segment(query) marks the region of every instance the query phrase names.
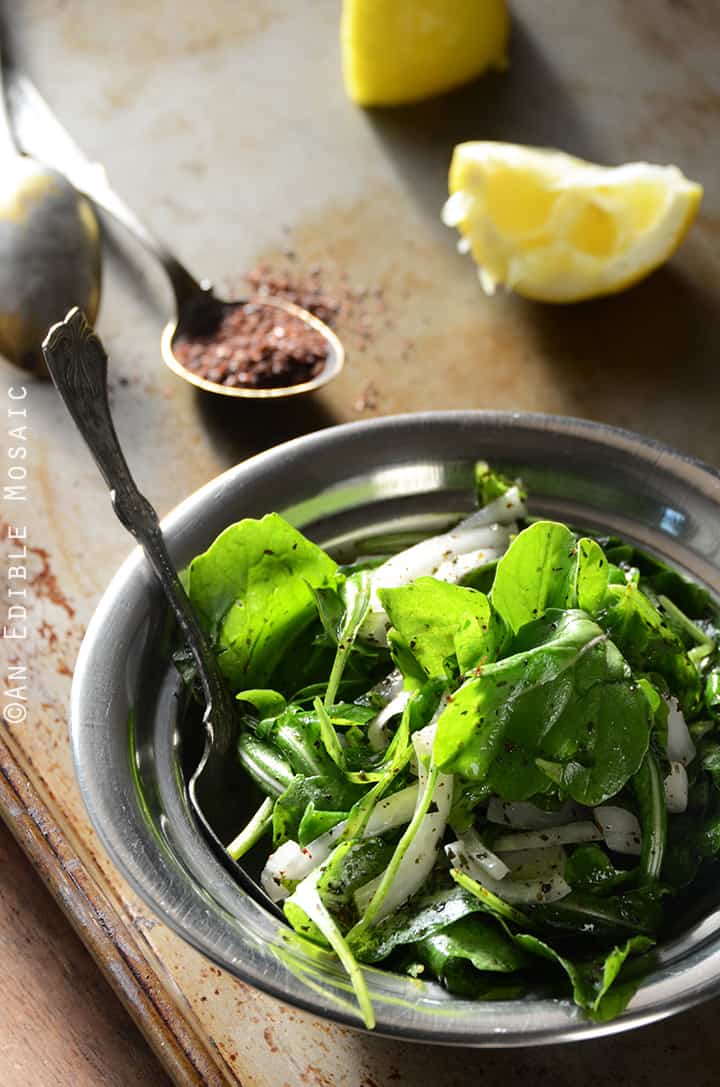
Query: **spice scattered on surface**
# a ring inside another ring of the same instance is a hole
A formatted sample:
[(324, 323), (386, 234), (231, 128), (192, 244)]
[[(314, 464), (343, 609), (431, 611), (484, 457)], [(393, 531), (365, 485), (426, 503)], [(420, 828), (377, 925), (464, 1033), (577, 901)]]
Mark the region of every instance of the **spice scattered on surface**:
[(244, 278), (256, 297), (281, 297), (306, 309), (337, 331), (347, 348), (352, 351), (365, 352), (372, 340), (373, 333), (384, 313), (383, 292), (381, 288), (359, 287), (351, 283), (349, 273), (331, 260), (324, 264), (312, 263), (304, 268), (294, 265), (290, 268), (273, 267), (266, 263), (260, 264)]
[(354, 403), (354, 407), (357, 412), (376, 411), (379, 405), (379, 392), (374, 383), (370, 381), (366, 385)]
[[(349, 351), (364, 353), (370, 347), (379, 322), (387, 325), (382, 287), (359, 287), (351, 283), (349, 272), (333, 261), (303, 265), (301, 256), (288, 248), (279, 264), (261, 263), (243, 277), (229, 278), (218, 285), (220, 293), (227, 297), (252, 295), (251, 305), (257, 310), (276, 315), (279, 311), (262, 305), (265, 300), (282, 299), (293, 303), (308, 311), (338, 332)], [(268, 357), (258, 357), (258, 343), (251, 344), (243, 341), (248, 328), (241, 330), (243, 339), (239, 358), (231, 360), (233, 332), (222, 325), (210, 335), (175, 341), (174, 352), (177, 359), (190, 370), (215, 383), (251, 387), (274, 387), (296, 384), (310, 379), (323, 369), (327, 353), (327, 345), (318, 334), (303, 327), (303, 333), (312, 338), (302, 344), (300, 353), (283, 362), (278, 356), (279, 344), (266, 336), (278, 322), (274, 318), (263, 331), (260, 344), (268, 349)], [(377, 390), (368, 386), (355, 405), (357, 411), (376, 411), (378, 402)], [(268, 369), (272, 374), (273, 364), (270, 354), (282, 370), (293, 370), (296, 376), (286, 374), (274, 380), (268, 378)], [(283, 321), (286, 330), (301, 332), (288, 315)], [(313, 344), (323, 355), (308, 359)], [(286, 337), (282, 348), (287, 349), (290, 340)]]
[(311, 265), (305, 281), (295, 278), (281, 271), (275, 271), (266, 265), (259, 265), (246, 276), (247, 280), (257, 297), (281, 297), (307, 310), (328, 325), (332, 325), (341, 312), (341, 303), (339, 299), (325, 292), (321, 287), (319, 281), (320, 269), (319, 265)]
[(278, 307), (255, 301), (226, 310), (219, 324), (208, 333), (187, 338), (178, 338), (173, 345), (174, 355), (186, 369), (211, 382), (232, 387), (259, 388), (287, 387), (310, 381), (324, 369), (328, 353), (328, 344), (324, 336), (300, 319)]

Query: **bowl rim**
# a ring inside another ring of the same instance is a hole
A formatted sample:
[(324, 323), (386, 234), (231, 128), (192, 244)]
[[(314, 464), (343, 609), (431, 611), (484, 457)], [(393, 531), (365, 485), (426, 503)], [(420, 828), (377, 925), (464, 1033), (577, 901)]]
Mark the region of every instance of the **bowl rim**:
[[(227, 469), (180, 502), (162, 521), (162, 532), (170, 537), (195, 517), (209, 499), (216, 499), (240, 476), (281, 465), (299, 451), (321, 453), (324, 447), (362, 431), (369, 433), (452, 424), (472, 428), (522, 426), (529, 430), (599, 442), (602, 446), (644, 461), (650, 469), (674, 466), (701, 495), (720, 505), (720, 471), (657, 440), (626, 429), (571, 416), (511, 411), (457, 410), (399, 414), (339, 424), (278, 444)], [(137, 546), (120, 566), (101, 597), (86, 630), (78, 656), (71, 690), (70, 737), (77, 780), (90, 821), (111, 860), (141, 899), (183, 940), (234, 976), (284, 1002), (355, 1029), (364, 1030), (353, 1013), (313, 997), (287, 993), (280, 984), (219, 954), (209, 937), (188, 928), (187, 913), (172, 907), (162, 892), (162, 878), (156, 871), (154, 882), (139, 878), (118, 853), (112, 828), (97, 813), (94, 796), (103, 785), (92, 779), (87, 737), (97, 718), (88, 715), (86, 694), (92, 683), (95, 660), (103, 654), (101, 633), (107, 616), (122, 595), (125, 586), (146, 560)], [(588, 1039), (617, 1033), (667, 1017), (720, 994), (720, 943), (712, 956), (712, 975), (679, 996), (667, 991), (667, 980), (652, 982), (660, 991), (656, 1000), (648, 1000), (649, 985), (640, 987), (631, 1007), (614, 1021), (598, 1023), (576, 1016), (567, 1001), (542, 999), (534, 1004), (545, 1009), (555, 1022), (515, 1030), (501, 1028), (477, 1038), (451, 1029), (434, 1033), (427, 1018), (426, 1028), (380, 1021), (374, 1035), (428, 1043), (482, 1047), (519, 1047)], [(697, 970), (699, 964), (691, 964), (686, 970)]]

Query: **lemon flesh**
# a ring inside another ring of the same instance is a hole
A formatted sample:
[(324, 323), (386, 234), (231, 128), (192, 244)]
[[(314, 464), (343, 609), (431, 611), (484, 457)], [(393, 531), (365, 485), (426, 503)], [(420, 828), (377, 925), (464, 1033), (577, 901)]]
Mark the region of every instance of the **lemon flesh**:
[(449, 90), (476, 77), (487, 68), (505, 68), (509, 20), (505, 0), (344, 0), (341, 23), (341, 41), (344, 79), (347, 92), (353, 101), (362, 106), (383, 106), (414, 102)]
[(688, 180), (677, 167), (638, 162), (615, 167), (599, 166), (557, 151), (501, 143), (477, 141), (456, 146), (449, 175), (450, 196), (443, 210), (443, 221), (461, 232), (460, 250), (470, 252), (478, 265), (481, 282), (487, 293), (493, 293), (498, 283), (528, 298), (557, 303), (578, 301), (620, 291), (648, 275), (676, 250), (694, 219), (703, 194), (702, 187)]

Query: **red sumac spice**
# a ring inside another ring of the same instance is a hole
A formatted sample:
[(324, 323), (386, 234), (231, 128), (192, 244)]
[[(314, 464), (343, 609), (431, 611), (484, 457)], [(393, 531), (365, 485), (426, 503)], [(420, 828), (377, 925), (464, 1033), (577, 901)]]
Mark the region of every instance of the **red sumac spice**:
[(324, 368), (328, 353), (328, 344), (323, 335), (292, 314), (278, 307), (258, 302), (249, 302), (225, 310), (219, 323), (209, 331), (197, 335), (177, 337), (173, 345), (173, 352), (178, 361), (188, 370), (213, 383), (235, 387), (263, 388), (284, 387), (304, 383), (316, 377)]

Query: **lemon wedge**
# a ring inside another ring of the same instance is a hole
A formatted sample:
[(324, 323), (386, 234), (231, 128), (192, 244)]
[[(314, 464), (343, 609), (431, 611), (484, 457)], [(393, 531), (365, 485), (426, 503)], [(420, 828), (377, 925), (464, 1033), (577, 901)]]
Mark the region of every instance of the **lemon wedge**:
[(345, 86), (351, 99), (361, 106), (383, 106), (413, 102), (451, 89), (477, 76), (489, 68), (507, 67), (506, 55), (509, 21), (505, 0), (344, 0), (341, 23), (341, 41)]
[(460, 230), (460, 251), (470, 251), (478, 265), (482, 287), (491, 295), (499, 283), (527, 298), (556, 303), (574, 302), (622, 290), (648, 275), (676, 250), (694, 220), (704, 189), (687, 179), (677, 167), (636, 162), (616, 167), (604, 167), (552, 150), (494, 142), (468, 142), (455, 147), (449, 178), (450, 196), (441, 213), (445, 224)]

